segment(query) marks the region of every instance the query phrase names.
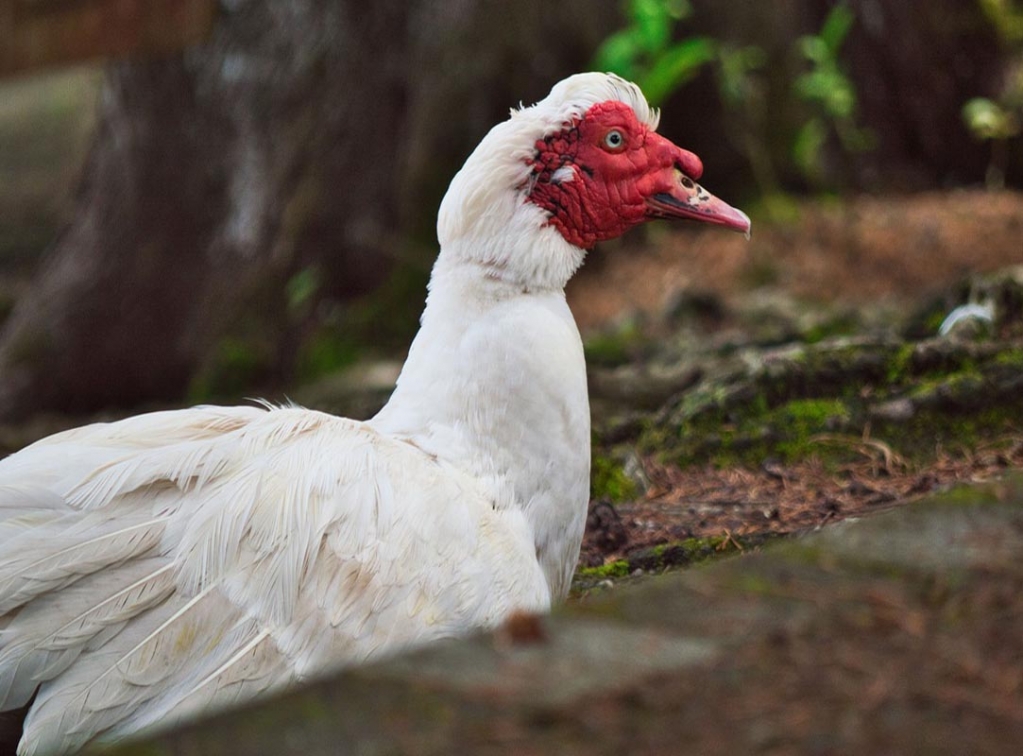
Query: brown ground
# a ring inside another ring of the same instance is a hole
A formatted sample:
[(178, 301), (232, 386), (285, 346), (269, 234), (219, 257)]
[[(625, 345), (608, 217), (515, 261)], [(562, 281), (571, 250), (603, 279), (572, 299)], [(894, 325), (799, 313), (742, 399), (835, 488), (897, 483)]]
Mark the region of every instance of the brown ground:
[(796, 221), (787, 224), (755, 221), (753, 235), (748, 244), (739, 234), (728, 234), (714, 228), (690, 228), (678, 233), (663, 224), (651, 227), (650, 244), (621, 244), (596, 252), (568, 287), (568, 300), (583, 333), (615, 319), (623, 312), (657, 313), (680, 290), (706, 291), (734, 299), (764, 284), (807, 300), (853, 304), (894, 299), (914, 303), (929, 292), (939, 292), (970, 274), (1023, 263), (1023, 193), (957, 190), (904, 197), (859, 197), (840, 204), (801, 204)]
[(814, 459), (791, 465), (767, 464), (760, 469), (700, 467), (684, 469), (663, 465), (650, 458), (644, 459), (644, 468), (652, 487), (642, 499), (613, 507), (593, 503), (581, 556), (582, 566), (597, 566), (664, 543), (699, 537), (729, 535), (738, 537), (788, 533), (815, 528), (841, 519), (871, 514), (910, 501), (924, 494), (959, 482), (978, 482), (992, 478), (1009, 468), (1023, 468), (1023, 437), (1009, 437), (986, 448), (958, 454), (939, 454), (931, 464), (910, 465), (879, 444), (863, 441), (864, 460), (836, 471), (827, 469)]
[[(584, 332), (609, 323), (623, 312), (640, 312), (655, 316), (678, 290), (709, 291), (732, 303), (760, 285), (776, 288), (801, 299), (861, 305), (877, 302), (911, 307), (924, 297), (955, 285), (967, 274), (1023, 263), (1023, 195), (961, 191), (902, 198), (859, 198), (842, 207), (803, 205), (797, 223), (759, 227), (747, 249), (743, 239), (711, 230), (665, 233), (644, 246), (618, 248), (600, 258), (570, 286), (569, 300)], [(667, 467), (648, 457), (642, 462), (651, 484), (643, 499), (617, 506), (593, 505), (582, 557), (583, 566), (598, 565), (655, 545), (692, 537), (793, 532), (890, 507), (951, 483), (989, 478), (1009, 467), (1023, 467), (1023, 437), (1008, 437), (979, 450), (937, 451), (931, 463), (907, 463), (879, 442), (867, 438), (851, 442), (863, 459), (836, 472), (811, 459), (794, 465), (766, 464), (758, 470)]]

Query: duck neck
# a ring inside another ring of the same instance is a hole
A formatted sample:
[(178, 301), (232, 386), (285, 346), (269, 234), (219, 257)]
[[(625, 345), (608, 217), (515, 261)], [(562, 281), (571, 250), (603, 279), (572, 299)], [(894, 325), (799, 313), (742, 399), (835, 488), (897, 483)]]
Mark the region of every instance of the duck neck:
[(537, 553), (553, 597), (562, 597), (568, 590), (582, 535), (589, 493), (590, 423), (585, 368), (580, 338), (560, 285), (531, 288), (507, 273), (507, 266), (496, 266), (450, 251), (443, 251), (435, 265), (421, 327), (388, 405), (371, 421), (378, 429), (407, 440), (444, 462), (457, 467), (479, 482), (495, 509), (523, 515), (531, 529)]

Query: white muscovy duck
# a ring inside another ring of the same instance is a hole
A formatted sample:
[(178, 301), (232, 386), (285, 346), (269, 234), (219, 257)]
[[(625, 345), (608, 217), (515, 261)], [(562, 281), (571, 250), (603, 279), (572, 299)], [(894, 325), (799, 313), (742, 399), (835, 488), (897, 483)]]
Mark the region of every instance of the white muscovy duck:
[(582, 345), (562, 290), (590, 247), (651, 218), (693, 218), (749, 233), (749, 219), (695, 184), (703, 169), (697, 157), (654, 133), (658, 118), (636, 86), (610, 74), (576, 74), (556, 85), (548, 97), (493, 128), (455, 177), (441, 207), (438, 225), (440, 247), (421, 326), (390, 402), (372, 421), (358, 422), (296, 407), (197, 407), (83, 427), (47, 438), (0, 462), (0, 710), (22, 707), (33, 698), (18, 753), (67, 752), (94, 738), (112, 740), (205, 708), (235, 702), (337, 667), (497, 623), (516, 610), (544, 611), (566, 595), (579, 550), (588, 502), (590, 423)]

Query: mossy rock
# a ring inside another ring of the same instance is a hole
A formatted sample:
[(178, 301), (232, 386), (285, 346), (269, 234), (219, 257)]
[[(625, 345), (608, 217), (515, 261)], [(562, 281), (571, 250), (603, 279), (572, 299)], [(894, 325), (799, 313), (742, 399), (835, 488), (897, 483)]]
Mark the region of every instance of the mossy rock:
[(594, 567), (579, 568), (574, 577), (572, 591), (575, 596), (635, 579), (645, 574), (665, 572), (735, 555), (756, 549), (777, 536), (768, 533), (749, 536), (738, 536), (726, 535), (686, 539), (639, 550), (625, 557)]
[(703, 381), (653, 418), (637, 439), (643, 452), (658, 454), (672, 463), (760, 464), (768, 458), (789, 462), (813, 456), (844, 462), (860, 455), (854, 440), (868, 437), (907, 458), (931, 458), (938, 447), (965, 447), (1020, 431), (1023, 421), (1023, 341), (972, 343), (939, 338), (910, 344), (889, 340), (849, 339), (842, 338), (757, 352), (745, 357), (746, 367), (707, 375)]
[(591, 498), (597, 500), (606, 500), (617, 503), (632, 499), (638, 494), (638, 484), (628, 474), (623, 463), (609, 456), (594, 454), (591, 463)]

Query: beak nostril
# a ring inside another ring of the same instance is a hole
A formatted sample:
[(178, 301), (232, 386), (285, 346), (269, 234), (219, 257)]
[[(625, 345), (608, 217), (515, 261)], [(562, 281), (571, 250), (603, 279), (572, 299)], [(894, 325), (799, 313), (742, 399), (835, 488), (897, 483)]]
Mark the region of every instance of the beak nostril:
[(675, 159), (674, 166), (675, 170), (679, 173), (679, 182), (687, 189), (693, 189), (696, 185), (694, 181), (690, 178), (681, 161)]

